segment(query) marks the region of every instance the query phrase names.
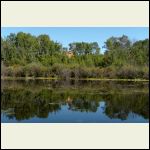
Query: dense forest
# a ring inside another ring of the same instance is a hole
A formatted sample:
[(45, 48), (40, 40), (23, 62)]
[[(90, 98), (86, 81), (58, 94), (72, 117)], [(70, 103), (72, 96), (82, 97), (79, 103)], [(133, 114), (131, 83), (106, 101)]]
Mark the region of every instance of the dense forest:
[(69, 44), (68, 48), (64, 47), (60, 42), (54, 41), (47, 35), (43, 34), (38, 36), (34, 36), (28, 33), (20, 32), (16, 34), (12, 33), (3, 39), (1, 36), (1, 76), (6, 77), (10, 76), (11, 77), (53, 77), (65, 79), (67, 80), (71, 78), (77, 79), (84, 78), (106, 78), (129, 79), (149, 79), (149, 39), (142, 40), (133, 42), (125, 34), (120, 37), (111, 37), (107, 39), (103, 47), (107, 50), (102, 55), (100, 47), (96, 41), (90, 43), (86, 42), (74, 42)]

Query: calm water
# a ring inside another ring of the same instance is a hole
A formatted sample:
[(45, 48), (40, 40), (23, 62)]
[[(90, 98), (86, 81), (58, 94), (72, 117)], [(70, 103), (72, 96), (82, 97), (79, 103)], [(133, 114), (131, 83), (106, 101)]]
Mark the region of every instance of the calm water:
[(145, 123), (149, 122), (149, 87), (148, 83), (130, 82), (90, 81), (74, 81), (40, 80), (32, 81), (34, 80), (22, 81), (5, 81), (1, 80), (1, 122), (6, 123), (17, 123), (56, 123)]

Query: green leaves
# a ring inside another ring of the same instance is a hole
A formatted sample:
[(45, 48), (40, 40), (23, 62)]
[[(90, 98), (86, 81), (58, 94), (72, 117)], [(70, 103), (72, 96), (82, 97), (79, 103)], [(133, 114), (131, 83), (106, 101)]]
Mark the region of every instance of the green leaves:
[(109, 58), (109, 65), (115, 65), (117, 66), (129, 64), (136, 65), (149, 65), (149, 39), (147, 39), (135, 42), (136, 43), (130, 44), (132, 43), (128, 38), (128, 37), (124, 35), (121, 37), (112, 37), (108, 39), (105, 43), (106, 51), (104, 56), (106, 60), (107, 59)]
[(119, 48), (124, 49), (125, 48), (126, 49), (130, 47), (131, 43), (131, 42), (126, 35), (122, 35), (121, 37), (113, 37), (113, 36), (106, 40), (108, 41), (105, 42), (105, 46), (107, 50), (114, 50)]
[(52, 41), (49, 37), (49, 36), (44, 34), (37, 37), (27, 33), (20, 32), (16, 34), (11, 33), (10, 35), (6, 37), (6, 39), (1, 38), (1, 45), (2, 51), (1, 49), (2, 54), (1, 59), (4, 60), (4, 63), (10, 65), (10, 64), (12, 65), (18, 63), (16, 64), (20, 63), (17, 61), (20, 60), (20, 62), (25, 62), (26, 64), (39, 60), (40, 62), (40, 57), (46, 56), (50, 56), (61, 51), (62, 50), (62, 46), (60, 43)]
[(78, 55), (82, 55), (95, 54), (99, 54), (100, 50), (98, 43), (96, 42), (89, 43), (85, 42), (72, 42), (74, 43), (70, 43), (69, 46), (69, 50), (73, 51), (74, 53), (74, 54)]
[(145, 40), (135, 42), (130, 50), (130, 55), (131, 55), (133, 59), (132, 59), (134, 62), (135, 63), (138, 65), (149, 65), (149, 39), (145, 39)]
[[(104, 54), (100, 54), (100, 48), (97, 42), (74, 42), (69, 44), (69, 49), (73, 55), (73, 57), (69, 57), (65, 54), (68, 50), (68, 47), (63, 47), (61, 43), (53, 41), (48, 35), (44, 34), (38, 36), (34, 36), (28, 33), (20, 32), (16, 34), (12, 33), (5, 38), (1, 38), (1, 59), (8, 70), (5, 69), (7, 75), (25, 76), (24, 69), (21, 68), (27, 67), (30, 71), (30, 75), (34, 74), (34, 76), (47, 76), (53, 74), (54, 76), (59, 75), (52, 71), (49, 75), (49, 68), (53, 68), (54, 65), (62, 66), (58, 68), (58, 72), (66, 78), (69, 74), (73, 74), (70, 76), (91, 77), (100, 77), (99, 73), (102, 77), (131, 78), (144, 78), (148, 79), (149, 53), (149, 39), (134, 42), (133, 44), (125, 34), (120, 37), (111, 37), (106, 40), (105, 45), (106, 51)], [(72, 66), (80, 66), (81, 68), (74, 71), (70, 70)], [(15, 65), (22, 66), (15, 69), (14, 68)], [(108, 68), (112, 68), (109, 72)], [(137, 67), (139, 69), (132, 70)], [(33, 62), (35, 63), (33, 66)], [(65, 67), (63, 69), (61, 67)], [(41, 73), (46, 72), (48, 73)]]

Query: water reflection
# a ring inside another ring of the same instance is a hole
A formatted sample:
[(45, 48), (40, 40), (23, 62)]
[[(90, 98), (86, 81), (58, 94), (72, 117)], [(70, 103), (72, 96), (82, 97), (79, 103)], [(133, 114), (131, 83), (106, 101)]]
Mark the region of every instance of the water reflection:
[(148, 84), (130, 83), (125, 82), (123, 83), (117, 82), (83, 81), (72, 81), (68, 82), (60, 81), (44, 81), (40, 80), (40, 81), (2, 81), (1, 98), (1, 122), (40, 122), (125, 122), (149, 122), (149, 99)]

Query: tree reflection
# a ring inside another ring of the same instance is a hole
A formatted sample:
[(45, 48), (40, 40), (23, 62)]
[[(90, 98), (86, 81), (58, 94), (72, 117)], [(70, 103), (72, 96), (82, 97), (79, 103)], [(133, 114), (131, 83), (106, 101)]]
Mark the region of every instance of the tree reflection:
[(99, 102), (94, 100), (90, 100), (80, 99), (73, 99), (71, 103), (70, 102), (68, 103), (69, 107), (70, 110), (74, 111), (78, 111), (85, 112), (83, 111), (88, 112), (96, 112), (99, 105)]
[[(28, 89), (18, 88), (4, 88), (1, 92), (1, 113), (5, 114), (9, 119), (23, 120), (28, 119), (35, 117), (42, 118), (47, 118), (51, 113), (55, 114), (62, 109), (63, 106), (66, 105), (70, 111), (89, 112), (97, 112), (100, 106), (100, 102), (103, 101), (105, 102), (105, 106), (104, 113), (110, 118), (117, 118), (122, 120), (126, 120), (131, 112), (141, 116), (146, 119), (149, 119), (149, 96), (148, 92), (132, 92), (126, 93), (116, 92), (107, 93), (103, 90), (98, 91), (91, 91), (86, 89), (81, 92), (80, 88), (75, 90), (70, 88), (64, 90), (57, 88), (51, 88), (49, 89), (44, 87), (38, 91)], [(109, 89), (109, 85), (105, 86)]]
[(124, 120), (126, 120), (128, 117), (129, 113), (134, 113), (140, 115), (146, 119), (150, 118), (149, 117), (149, 98), (148, 94), (135, 93), (133, 94), (124, 94), (108, 95), (104, 97), (106, 100), (106, 107), (105, 111), (106, 115), (110, 117), (111, 118), (118, 118)]

